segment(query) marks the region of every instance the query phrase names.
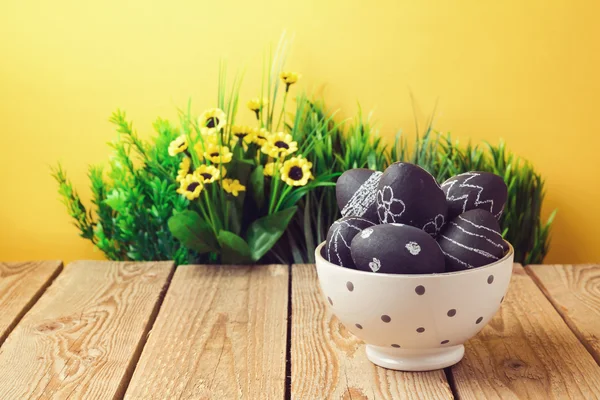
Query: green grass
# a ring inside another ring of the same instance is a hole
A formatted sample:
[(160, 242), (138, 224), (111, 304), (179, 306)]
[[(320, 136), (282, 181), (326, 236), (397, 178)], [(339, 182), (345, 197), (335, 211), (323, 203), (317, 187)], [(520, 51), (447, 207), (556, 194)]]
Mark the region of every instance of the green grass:
[[(526, 264), (541, 263), (549, 250), (551, 225), (557, 211), (552, 212), (547, 220), (541, 220), (541, 211), (544, 198), (544, 180), (529, 162), (516, 156), (507, 150), (505, 143), (476, 145), (469, 142), (462, 144), (452, 138), (450, 134), (440, 134), (434, 131), (430, 120), (423, 131), (416, 134), (413, 145), (409, 145), (406, 135), (398, 134), (391, 143), (384, 142), (374, 127), (370, 115), (364, 116), (361, 109), (351, 123), (335, 124), (327, 112), (323, 101), (313, 101), (303, 120), (302, 126), (310, 130), (310, 120), (329, 120), (330, 134), (321, 140), (309, 157), (316, 169), (339, 175), (350, 168), (367, 168), (383, 171), (391, 162), (402, 161), (417, 164), (431, 173), (440, 183), (454, 175), (469, 171), (488, 171), (502, 176), (508, 187), (508, 200), (501, 221), (504, 236), (515, 248), (515, 261)], [(313, 189), (299, 204), (300, 210), (288, 228), (285, 242), (280, 243), (280, 251), (286, 262), (293, 263), (314, 262), (314, 250), (326, 237), (328, 227), (341, 216), (336, 202), (334, 186)]]

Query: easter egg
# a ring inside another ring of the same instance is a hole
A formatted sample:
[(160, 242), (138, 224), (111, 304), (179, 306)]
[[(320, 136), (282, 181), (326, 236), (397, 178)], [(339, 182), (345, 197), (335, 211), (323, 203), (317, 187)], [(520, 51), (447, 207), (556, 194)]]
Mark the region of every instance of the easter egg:
[(374, 226), (363, 230), (353, 238), (351, 245), (351, 254), (357, 269), (377, 273), (404, 274), (423, 274), (444, 272), (444, 257), (436, 241), (426, 232), (418, 228), (402, 224), (392, 223)]
[(383, 173), (379, 181), (376, 198), (377, 202), (377, 211), (380, 223), (400, 223), (410, 225), (424, 230), (432, 236), (436, 236), (446, 221), (447, 209), (446, 198), (444, 193), (432, 175), (418, 166), (412, 164), (399, 162), (390, 165)]
[(350, 246), (353, 238), (360, 232), (375, 225), (373, 222), (359, 217), (343, 217), (332, 224), (328, 232), (326, 243), (326, 259), (332, 263), (348, 268), (356, 269), (351, 254)]
[(441, 186), (446, 196), (448, 207), (448, 221), (467, 211), (474, 209), (483, 209), (493, 214), (496, 219), (500, 219), (507, 200), (507, 187), (503, 179), (499, 176), (492, 173), (472, 171), (457, 175), (445, 181)]
[(323, 259), (328, 260), (327, 249), (327, 244), (323, 245), (320, 250), (320, 255)]
[(490, 212), (480, 209), (474, 209), (461, 214), (447, 224), (437, 238), (438, 243), (445, 258), (447, 271), (457, 271), (479, 267), (495, 262), (502, 258), (508, 247), (501, 235), (498, 221)]
[(369, 170), (369, 169), (358, 168), (345, 171), (338, 179), (336, 185), (336, 192), (337, 202), (343, 217), (352, 216), (366, 219), (375, 223), (379, 222), (377, 214), (376, 195), (377, 186), (382, 173), (378, 171)]

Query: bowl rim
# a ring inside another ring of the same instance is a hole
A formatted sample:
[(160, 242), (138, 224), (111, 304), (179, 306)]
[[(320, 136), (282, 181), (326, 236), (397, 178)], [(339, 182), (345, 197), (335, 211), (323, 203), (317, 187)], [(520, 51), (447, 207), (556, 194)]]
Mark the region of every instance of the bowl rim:
[(324, 264), (331, 268), (336, 268), (350, 273), (363, 274), (371, 276), (377, 276), (388, 277), (397, 279), (402, 278), (408, 278), (421, 279), (438, 277), (443, 276), (452, 276), (465, 275), (482, 271), (493, 267), (508, 260), (514, 256), (514, 249), (510, 242), (505, 240), (509, 247), (509, 249), (502, 258), (489, 264), (479, 267), (464, 270), (439, 273), (421, 274), (401, 274), (381, 273), (377, 273), (355, 269), (347, 268), (332, 263), (328, 261), (321, 256), (321, 248), (327, 243), (324, 241), (315, 248), (315, 258), (318, 263)]

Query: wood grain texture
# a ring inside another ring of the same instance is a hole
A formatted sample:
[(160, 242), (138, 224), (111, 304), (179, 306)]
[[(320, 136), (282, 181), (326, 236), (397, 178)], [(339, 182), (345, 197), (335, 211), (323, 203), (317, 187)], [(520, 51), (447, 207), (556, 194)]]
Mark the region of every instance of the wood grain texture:
[(0, 347), (16, 324), (38, 299), (47, 287), (62, 269), (62, 263), (59, 261), (39, 261), (35, 262), (24, 262), (0, 263)]
[(329, 312), (319, 288), (315, 265), (293, 265), (292, 270), (292, 295), (291, 394), (292, 399), (449, 399), (453, 396), (443, 370), (424, 372), (407, 373), (389, 370), (375, 366), (367, 359), (363, 343), (353, 335)]
[(208, 266), (191, 265), (178, 267), (166, 297), (125, 396), (130, 399), (284, 399), (288, 288), (288, 267), (279, 265), (242, 267), (230, 266)]
[(86, 399), (109, 398), (122, 395), (125, 386), (143, 345), (147, 332), (157, 313), (162, 293), (173, 269), (172, 262), (152, 263), (126, 263), (81, 261), (70, 264), (52, 284), (11, 333), (0, 350), (0, 399)]
[(526, 268), (547, 297), (572, 330), (600, 365), (600, 265), (531, 265)]
[(521, 266), (516, 264), (514, 268), (510, 289), (499, 312), (485, 328), (474, 338), (467, 342), (465, 357), (461, 362), (451, 368), (457, 393), (461, 399), (593, 399), (600, 398), (600, 369), (594, 360), (564, 322), (533, 281)]

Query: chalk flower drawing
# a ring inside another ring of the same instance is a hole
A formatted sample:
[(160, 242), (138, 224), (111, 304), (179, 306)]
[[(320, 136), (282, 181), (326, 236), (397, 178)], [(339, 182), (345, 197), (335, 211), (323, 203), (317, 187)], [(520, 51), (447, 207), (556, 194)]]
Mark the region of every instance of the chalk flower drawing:
[(373, 261), (369, 263), (369, 266), (373, 272), (377, 272), (381, 267), (381, 263), (379, 259), (375, 258), (373, 258)]
[(412, 255), (417, 255), (421, 252), (421, 248), (417, 242), (411, 241), (406, 244), (405, 247), (411, 254)]
[(429, 234), (434, 237), (438, 235), (445, 223), (445, 219), (443, 215), (442, 214), (438, 214), (437, 216), (430, 221), (425, 224), (422, 229)]
[(381, 223), (396, 222), (405, 211), (405, 205), (402, 200), (394, 198), (393, 189), (389, 186), (384, 186), (382, 190), (378, 190), (377, 195), (377, 210)]

